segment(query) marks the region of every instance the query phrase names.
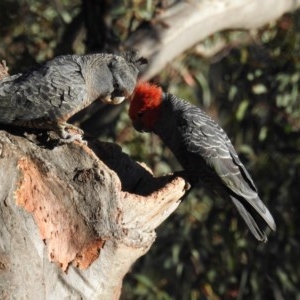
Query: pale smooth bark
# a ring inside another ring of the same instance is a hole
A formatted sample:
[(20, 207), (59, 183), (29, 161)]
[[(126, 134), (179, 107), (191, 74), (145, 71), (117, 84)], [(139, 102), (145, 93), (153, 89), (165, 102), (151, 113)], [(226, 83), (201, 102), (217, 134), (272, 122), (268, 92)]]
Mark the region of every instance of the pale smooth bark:
[(159, 72), (170, 62), (182, 53), (216, 32), (229, 29), (254, 29), (262, 26), (277, 19), (285, 13), (296, 9), (300, 7), (300, 0), (193, 0), (189, 1), (183, 1), (164, 11), (153, 19), (149, 23), (133, 32), (125, 44), (126, 47), (138, 50), (140, 54), (149, 60), (148, 66), (144, 71), (141, 78), (143, 80), (148, 80)]

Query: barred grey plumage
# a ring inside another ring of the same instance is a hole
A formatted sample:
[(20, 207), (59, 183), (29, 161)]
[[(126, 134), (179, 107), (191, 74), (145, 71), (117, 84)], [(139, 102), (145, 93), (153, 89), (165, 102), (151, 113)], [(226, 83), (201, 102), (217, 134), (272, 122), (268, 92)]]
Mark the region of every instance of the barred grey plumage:
[(0, 83), (0, 123), (18, 125), (36, 128), (52, 129), (58, 131), (62, 138), (67, 138), (69, 134), (64, 130), (69, 127), (74, 128), (65, 122), (73, 115), (86, 107), (94, 101), (98, 99), (106, 103), (116, 104), (120, 103), (133, 92), (136, 82), (138, 74), (138, 70), (137, 66), (145, 62), (144, 58), (139, 58), (133, 53), (128, 53), (122, 56), (99, 53), (101, 54), (77, 55), (67, 55), (57, 57), (45, 63), (31, 69), (26, 72), (9, 77), (5, 77)]
[[(248, 172), (240, 160), (232, 144), (223, 129), (203, 111), (199, 108), (173, 95), (161, 92), (160, 95), (156, 93), (148, 94), (147, 87), (145, 83), (138, 85), (130, 106), (129, 114), (136, 129), (142, 131), (152, 131), (158, 135), (162, 140), (172, 151), (188, 175), (188, 179), (192, 186), (197, 186), (202, 182), (212, 189), (219, 191), (222, 195), (229, 196), (235, 205), (251, 231), (258, 240), (266, 241), (267, 237), (265, 233), (256, 222), (255, 218), (260, 215), (271, 229), (275, 230), (276, 226), (273, 218), (269, 211), (258, 196), (257, 190)], [(161, 89), (150, 85), (149, 89)], [(150, 99), (159, 96), (162, 100)]]

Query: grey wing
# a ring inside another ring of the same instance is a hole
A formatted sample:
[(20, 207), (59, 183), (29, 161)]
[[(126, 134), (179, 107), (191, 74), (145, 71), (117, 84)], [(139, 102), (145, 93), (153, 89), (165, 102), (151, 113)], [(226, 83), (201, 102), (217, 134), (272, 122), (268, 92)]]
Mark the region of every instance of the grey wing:
[(10, 77), (10, 79), (0, 83), (0, 122), (5, 123), (12, 123), (15, 121), (28, 121), (43, 118), (54, 121), (72, 115), (80, 109), (87, 97), (86, 85), (81, 73), (80, 66), (71, 55), (58, 57), (40, 66), (25, 73)]
[[(190, 135), (185, 142), (187, 147), (190, 152), (195, 153), (201, 156), (209, 167), (213, 169), (216, 174), (224, 184), (232, 193), (231, 198), (246, 222), (253, 233), (257, 233), (257, 225), (248, 211), (238, 199), (241, 198), (247, 201), (265, 220), (274, 231), (276, 226), (272, 216), (258, 196), (256, 188), (248, 172), (240, 160), (232, 144), (223, 129), (207, 115), (196, 106), (186, 112), (185, 117), (191, 125)], [(262, 235), (258, 233), (257, 237)]]
[(226, 134), (219, 125), (201, 110), (196, 107), (194, 107), (186, 112), (185, 117), (189, 122), (191, 129), (188, 137), (185, 142), (186, 146), (190, 152), (200, 155), (206, 162), (209, 167), (212, 168), (225, 185), (236, 194), (243, 197), (256, 197), (257, 191), (255, 186), (249, 174), (239, 159), (238, 156)]

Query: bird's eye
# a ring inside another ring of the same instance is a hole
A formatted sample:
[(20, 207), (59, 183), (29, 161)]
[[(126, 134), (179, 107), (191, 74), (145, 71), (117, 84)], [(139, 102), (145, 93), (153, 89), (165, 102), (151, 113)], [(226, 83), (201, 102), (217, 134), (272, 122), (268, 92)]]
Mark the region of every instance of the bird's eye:
[(141, 111), (140, 110), (137, 114), (138, 117), (141, 118), (143, 117), (144, 113)]

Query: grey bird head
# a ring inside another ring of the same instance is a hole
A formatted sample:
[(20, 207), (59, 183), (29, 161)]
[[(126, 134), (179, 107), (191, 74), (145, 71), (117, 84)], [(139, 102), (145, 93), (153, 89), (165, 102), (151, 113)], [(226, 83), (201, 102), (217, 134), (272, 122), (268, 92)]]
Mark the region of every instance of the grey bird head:
[(137, 52), (127, 52), (121, 56), (114, 56), (111, 60), (108, 66), (111, 72), (113, 79), (113, 90), (110, 96), (105, 102), (112, 104), (119, 104), (122, 102), (132, 94), (135, 88), (139, 71), (139, 66), (148, 63), (146, 59), (142, 57), (138, 57)]
[(146, 63), (146, 59), (138, 57), (136, 53), (132, 52), (128, 52), (122, 55), (107, 54), (102, 53), (86, 55), (78, 58), (81, 69), (81, 73), (86, 83), (89, 102), (92, 102), (98, 99), (105, 103), (114, 104), (120, 104), (124, 99), (129, 97), (134, 91), (137, 81), (139, 70), (139, 66)]

